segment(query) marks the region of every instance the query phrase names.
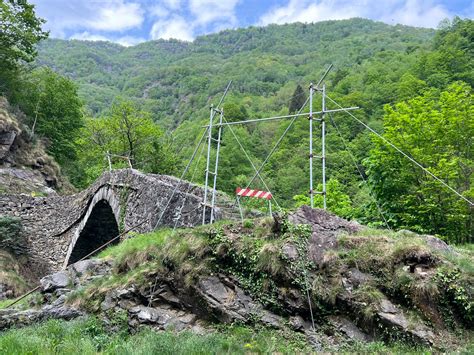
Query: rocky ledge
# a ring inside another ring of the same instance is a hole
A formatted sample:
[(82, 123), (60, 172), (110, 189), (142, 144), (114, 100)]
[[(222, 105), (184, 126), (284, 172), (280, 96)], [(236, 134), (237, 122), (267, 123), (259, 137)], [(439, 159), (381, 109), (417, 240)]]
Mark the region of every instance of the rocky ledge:
[[(368, 342), (376, 339), (399, 340), (442, 348), (439, 340), (447, 329), (433, 295), (418, 293), (412, 299), (411, 293), (400, 295), (379, 283), (386, 266), (382, 262), (384, 255), (370, 255), (358, 265), (338, 257), (365, 243), (364, 247), (375, 241), (385, 248), (393, 273), (402, 273), (418, 284), (434, 280), (433, 273), (443, 262), (440, 255), (455, 252), (441, 240), (430, 236), (416, 236), (417, 243), (423, 243), (423, 247), (413, 246), (406, 250), (386, 246), (392, 243), (386, 236), (374, 236), (371, 241), (359, 233), (364, 228), (356, 223), (346, 221), (323, 211), (304, 207), (287, 217), (275, 215), (270, 227), (268, 237), (280, 247), (274, 252), (284, 263), (284, 270), (270, 276), (275, 286), (272, 291), (275, 299), (273, 306), (261, 301), (261, 297), (246, 286), (241, 277), (235, 275), (231, 266), (227, 270), (221, 265), (231, 265), (228, 255), (233, 255), (232, 244), (238, 238), (242, 239), (243, 227), (233, 224), (225, 226), (217, 232), (210, 227), (209, 234), (217, 233), (220, 244), (216, 244), (213, 239), (203, 252), (213, 256), (211, 260), (220, 265), (189, 280), (170, 259), (163, 258), (162, 266), (150, 269), (145, 273), (136, 273), (125, 282), (113, 284), (107, 281), (123, 272), (124, 266), (110, 258), (85, 260), (72, 265), (65, 270), (44, 277), (41, 281), (40, 301), (34, 310), (0, 310), (0, 330), (41, 321), (50, 318), (70, 319), (90, 313), (99, 314), (106, 320), (118, 313), (126, 314), (131, 333), (145, 326), (160, 330), (173, 329), (177, 331), (188, 330), (200, 333), (209, 331), (215, 323), (232, 323), (259, 324), (269, 327), (304, 332), (316, 350), (350, 341)], [(309, 226), (305, 255), (301, 255), (301, 246), (294, 236), (288, 237), (288, 224)], [(298, 287), (298, 279), (302, 277), (297, 267), (302, 258), (308, 262), (307, 282), (312, 288)], [(96, 303), (85, 305), (80, 301), (87, 292)], [(195, 260), (203, 257), (195, 252), (186, 257)], [(375, 269), (371, 269), (373, 260), (379, 263)], [(404, 239), (409, 232), (401, 231)], [(225, 240), (226, 249), (224, 253), (222, 240)], [(133, 266), (128, 265), (129, 270), (135, 271)], [(445, 291), (438, 289), (438, 295)], [(417, 317), (412, 316), (416, 309)], [(450, 307), (447, 303), (441, 307)]]

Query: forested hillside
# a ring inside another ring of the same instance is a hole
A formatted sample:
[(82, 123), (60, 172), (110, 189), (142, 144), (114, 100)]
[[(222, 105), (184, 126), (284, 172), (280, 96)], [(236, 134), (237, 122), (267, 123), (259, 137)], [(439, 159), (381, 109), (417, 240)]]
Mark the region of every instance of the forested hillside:
[[(274, 25), (226, 31), (197, 38), (193, 43), (176, 41), (151, 41), (128, 48), (106, 42), (65, 41), (52, 39), (41, 42), (37, 62), (71, 78), (80, 85), (80, 94), (94, 115), (108, 109), (115, 96), (120, 95), (136, 100), (143, 108), (153, 113), (155, 119), (168, 127), (175, 127), (184, 120), (200, 118), (196, 113), (203, 109), (209, 98), (221, 92), (229, 80), (234, 80), (232, 93), (238, 97), (267, 98), (273, 95), (290, 96), (297, 81), (306, 84), (318, 77), (328, 62), (343, 71), (337, 76), (341, 79), (345, 71), (374, 58), (390, 58), (393, 54), (404, 55), (421, 48), (428, 49), (435, 31), (404, 26), (392, 26), (363, 19), (355, 19), (346, 21), (332, 21), (313, 24), (291, 24), (282, 26)], [(269, 107), (257, 107), (258, 101), (249, 105), (250, 113), (282, 108), (276, 102)]]
[[(134, 167), (146, 171), (179, 175), (190, 156), (208, 120), (209, 104), (216, 104), (227, 83), (232, 79), (232, 86), (224, 104), (226, 120), (266, 117), (295, 110), (307, 97), (309, 83), (317, 81), (330, 63), (335, 66), (326, 79), (328, 96), (343, 105), (361, 107), (353, 113), (388, 139), (468, 199), (473, 199), (473, 122), (472, 87), (474, 83), (473, 62), (474, 21), (457, 19), (442, 23), (437, 31), (398, 25), (392, 26), (363, 19), (305, 24), (274, 25), (225, 31), (197, 38), (194, 42), (152, 41), (128, 48), (106, 42), (65, 41), (52, 39), (40, 42), (35, 66), (45, 66), (77, 83), (79, 96), (85, 104), (85, 120), (71, 136), (62, 136), (74, 149), (58, 150), (59, 161), (64, 160), (63, 169), (77, 187), (86, 186), (107, 167), (105, 153), (131, 157)], [(473, 234), (473, 210), (471, 205), (425, 173), (380, 140), (376, 139), (361, 125), (343, 112), (327, 117), (328, 208), (346, 218), (355, 218), (362, 222), (439, 234), (459, 242), (470, 240)], [(287, 208), (308, 203), (308, 121), (302, 118), (297, 120), (263, 170), (263, 176), (280, 205)], [(224, 131), (217, 188), (231, 193), (239, 186), (247, 184), (254, 170), (234, 137), (235, 133), (255, 165), (259, 166), (287, 126), (289, 120), (279, 122), (256, 124)], [(200, 152), (192, 165), (187, 179), (202, 183), (204, 178), (205, 160)], [(318, 125), (314, 142), (317, 156), (321, 145)], [(317, 161), (315, 184), (321, 182), (321, 170)], [(126, 166), (126, 161), (115, 159), (115, 166)], [(252, 187), (265, 188), (257, 179)], [(321, 104), (319, 95), (314, 108), (319, 109)], [(131, 140), (124, 131), (135, 134)], [(328, 108), (337, 108), (330, 100)], [(37, 104), (44, 101), (39, 94)]]

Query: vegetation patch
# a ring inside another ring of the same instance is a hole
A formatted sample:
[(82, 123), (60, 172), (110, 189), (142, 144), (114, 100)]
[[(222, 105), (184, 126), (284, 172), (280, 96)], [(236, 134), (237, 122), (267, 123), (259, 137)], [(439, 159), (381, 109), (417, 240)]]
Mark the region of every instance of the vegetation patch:
[(147, 329), (133, 335), (129, 335), (126, 329), (126, 323), (118, 326), (112, 332), (108, 325), (96, 318), (91, 317), (68, 322), (63, 321), (51, 320), (39, 325), (16, 330), (10, 330), (0, 335), (0, 353), (5, 354), (103, 354), (213, 354), (228, 353), (237, 354), (290, 353), (311, 352), (311, 348), (307, 345), (305, 336), (291, 332), (278, 331), (261, 328), (256, 329), (238, 325), (219, 327), (206, 334), (202, 335), (185, 332), (176, 333), (171, 331), (157, 332)]

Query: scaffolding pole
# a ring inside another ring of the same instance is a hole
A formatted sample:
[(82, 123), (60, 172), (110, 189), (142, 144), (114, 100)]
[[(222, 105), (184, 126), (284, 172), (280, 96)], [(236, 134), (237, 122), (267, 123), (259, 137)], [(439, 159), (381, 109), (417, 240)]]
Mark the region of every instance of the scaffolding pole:
[(214, 216), (215, 210), (215, 203), (217, 191), (216, 190), (217, 177), (218, 171), (219, 157), (221, 141), (222, 133), (222, 128), (223, 128), (222, 124), (224, 113), (224, 111), (222, 107), (218, 113), (220, 114), (219, 118), (219, 122), (218, 135), (216, 152), (215, 165), (213, 180), (212, 200), (211, 207), (211, 212), (210, 223), (211, 225), (214, 221), (215, 215)]
[(322, 126), (321, 124), (322, 130), (321, 136), (322, 138), (322, 153), (321, 157), (322, 163), (322, 187), (323, 203), (323, 207), (326, 211), (327, 207), (326, 194), (326, 165), (325, 142), (325, 132), (326, 126), (325, 128), (326, 99), (326, 88), (325, 84), (323, 84), (322, 93), (322, 113), (321, 118)]
[(309, 189), (310, 197), (310, 202), (311, 208), (314, 208), (313, 184), (313, 83), (311, 83), (309, 89), (309, 145), (309, 181), (310, 191)]
[(204, 190), (203, 207), (202, 224), (204, 225), (206, 221), (206, 208), (207, 204), (208, 184), (209, 177), (210, 159), (211, 144), (212, 138), (212, 126), (214, 115), (214, 109), (212, 104), (210, 107), (210, 116), (208, 132), (208, 142), (207, 157), (205, 175), (205, 186)]

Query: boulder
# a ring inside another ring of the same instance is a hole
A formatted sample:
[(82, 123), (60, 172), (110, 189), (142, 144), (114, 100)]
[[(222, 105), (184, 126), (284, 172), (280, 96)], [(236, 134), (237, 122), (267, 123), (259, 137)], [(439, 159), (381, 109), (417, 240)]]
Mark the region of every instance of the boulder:
[(73, 281), (67, 271), (60, 271), (53, 274), (44, 277), (40, 281), (42, 292), (46, 293), (50, 293), (58, 289), (62, 289), (67, 288), (71, 285)]

